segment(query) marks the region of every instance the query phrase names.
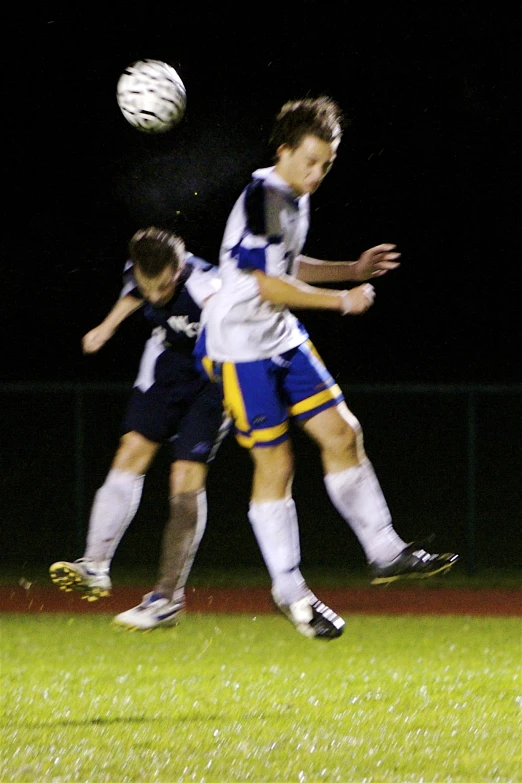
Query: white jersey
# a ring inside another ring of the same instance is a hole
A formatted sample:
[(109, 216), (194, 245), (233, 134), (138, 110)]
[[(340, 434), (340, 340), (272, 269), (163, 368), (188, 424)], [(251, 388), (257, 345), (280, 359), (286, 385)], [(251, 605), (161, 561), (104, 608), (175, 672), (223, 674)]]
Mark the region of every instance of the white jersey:
[(221, 248), (219, 269), (222, 285), (203, 310), (202, 324), (205, 328), (206, 353), (212, 360), (240, 362), (269, 358), (296, 347), (308, 339), (308, 334), (298, 320), (286, 307), (274, 305), (261, 299), (257, 281), (251, 271), (260, 270), (269, 276), (280, 277), (294, 272), (295, 262), (304, 245), (309, 225), (309, 194), (295, 198), (289, 185), (271, 168), (256, 170), (251, 182), (244, 190), (234, 206), (228, 219)]

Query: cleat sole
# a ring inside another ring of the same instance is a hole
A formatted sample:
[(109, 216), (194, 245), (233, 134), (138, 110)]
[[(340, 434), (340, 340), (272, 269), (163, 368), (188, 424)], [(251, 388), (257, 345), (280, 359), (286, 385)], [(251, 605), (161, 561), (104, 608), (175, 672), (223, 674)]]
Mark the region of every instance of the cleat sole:
[(90, 587), (84, 584), (81, 577), (74, 571), (64, 566), (59, 566), (54, 568), (51, 566), (49, 570), (49, 574), (52, 582), (62, 591), (68, 593), (75, 591), (82, 594), (81, 598), (90, 602), (98, 600), (101, 597), (108, 597), (112, 593), (109, 589), (97, 587)]
[(406, 573), (384, 577), (376, 577), (370, 581), (374, 585), (383, 584), (390, 584), (396, 581), (408, 579), (426, 579), (447, 571), (455, 565), (455, 562), (449, 562), (434, 570), (427, 573), (417, 572)]

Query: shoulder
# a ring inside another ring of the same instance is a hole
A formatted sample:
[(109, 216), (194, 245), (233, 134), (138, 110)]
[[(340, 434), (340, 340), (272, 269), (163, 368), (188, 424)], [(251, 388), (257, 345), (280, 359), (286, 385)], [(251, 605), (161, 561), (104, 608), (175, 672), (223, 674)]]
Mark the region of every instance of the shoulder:
[(120, 293), (120, 298), (129, 295), (135, 296), (138, 298), (143, 298), (138, 288), (134, 275), (134, 267), (131, 260), (127, 260), (124, 266), (122, 278), (123, 278), (123, 282), (122, 289)]
[(211, 275), (217, 272), (217, 266), (205, 260), (190, 253), (186, 253), (185, 267), (190, 274), (195, 271), (202, 273), (208, 273)]
[(288, 209), (289, 197), (285, 192), (268, 180), (253, 179), (244, 190), (244, 206), (248, 230), (255, 236), (271, 236), (280, 234), (280, 214)]
[(216, 293), (221, 284), (218, 267), (198, 257), (192, 255), (187, 259), (184, 271), (187, 275), (184, 281), (185, 287), (192, 298), (200, 307), (207, 298)]

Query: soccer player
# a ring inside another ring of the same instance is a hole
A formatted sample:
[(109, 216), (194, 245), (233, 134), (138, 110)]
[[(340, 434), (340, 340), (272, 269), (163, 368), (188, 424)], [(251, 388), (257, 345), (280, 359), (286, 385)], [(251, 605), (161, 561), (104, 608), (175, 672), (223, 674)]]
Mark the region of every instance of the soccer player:
[(117, 547), (138, 509), (146, 473), (161, 445), (169, 441), (172, 451), (170, 478), (170, 516), (164, 531), (157, 584), (140, 605), (118, 615), (115, 623), (144, 630), (177, 624), (185, 605), (184, 589), (199, 543), (205, 530), (207, 510), (205, 485), (208, 467), (228, 429), (219, 389), (200, 375), (192, 355), (203, 305), (220, 286), (217, 268), (188, 253), (181, 238), (168, 231), (151, 227), (136, 232), (129, 244), (129, 260), (124, 269), (124, 285), (119, 299), (105, 319), (85, 335), (82, 342), (84, 353), (95, 353), (109, 340), (124, 319), (141, 307), (154, 328), (145, 346), (138, 373), (123, 421), (121, 440), (104, 483), (97, 491), (91, 512), (84, 556), (73, 562), (59, 561), (50, 567), (50, 577), (61, 589), (78, 591), (90, 601), (110, 594), (110, 564)]
[[(309, 227), (309, 202), (334, 162), (342, 133), (342, 114), (336, 103), (328, 97), (287, 102), (276, 117), (271, 138), (276, 165), (256, 171), (229, 214), (220, 252), (221, 288), (205, 307), (195, 353), (208, 376), (222, 386), (225, 407), (234, 420), (237, 442), (251, 451), (254, 469), (249, 518), (272, 580), (274, 602), (303, 635), (328, 639), (340, 636), (345, 622), (319, 600), (308, 588), (299, 570), (300, 558), (298, 523), (291, 492), (294, 459), (289, 435), (289, 417), (296, 421), (320, 448), (326, 490), (335, 508), (351, 527), (362, 546), (371, 569), (373, 583), (386, 583), (400, 578), (429, 576), (448, 569), (458, 558), (453, 554), (428, 554), (419, 543), (406, 544), (395, 531), (387, 504), (364, 448), (361, 426), (346, 404), (341, 391), (319, 357), (304, 327), (291, 311), (300, 308), (320, 308), (346, 315), (362, 315), (374, 303), (374, 287), (364, 281), (380, 277), (399, 265), (395, 244), (382, 244), (365, 251), (356, 262), (327, 262), (301, 255)], [(347, 290), (317, 288), (316, 283), (340, 282), (361, 283)]]

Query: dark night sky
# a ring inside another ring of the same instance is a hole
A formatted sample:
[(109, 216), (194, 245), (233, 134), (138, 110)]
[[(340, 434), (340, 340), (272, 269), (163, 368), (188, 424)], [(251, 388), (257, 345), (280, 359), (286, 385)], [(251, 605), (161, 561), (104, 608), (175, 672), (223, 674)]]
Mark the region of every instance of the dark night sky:
[[(137, 314), (97, 357), (81, 356), (80, 336), (102, 319), (117, 295), (128, 238), (138, 227), (154, 223), (178, 230), (192, 251), (215, 262), (226, 216), (253, 168), (270, 163), (266, 141), (273, 116), (285, 99), (328, 93), (340, 103), (349, 121), (335, 167), (313, 200), (308, 252), (323, 258), (354, 258), (368, 246), (393, 241), (403, 253), (401, 269), (376, 282), (377, 304), (363, 319), (341, 319), (332, 314), (301, 314), (330, 369), (344, 382), (520, 382), (519, 266), (520, 204), (520, 126), (517, 120), (520, 80), (518, 20), (472, 3), (455, 3), (442, 11), (436, 4), (389, 4), (385, 12), (376, 4), (304, 1), (263, 7), (263, 17), (251, 10), (247, 19), (213, 5), (180, 10), (180, 3), (114, 4), (104, 13), (81, 3), (64, 10), (54, 6), (14, 16), (3, 32), (10, 42), (4, 91), (6, 125), (4, 194), (3, 367), (5, 380), (132, 380), (145, 331)], [(177, 68), (187, 87), (188, 103), (183, 124), (166, 136), (148, 137), (128, 126), (115, 103), (115, 83), (126, 64), (143, 57), (166, 60)]]

